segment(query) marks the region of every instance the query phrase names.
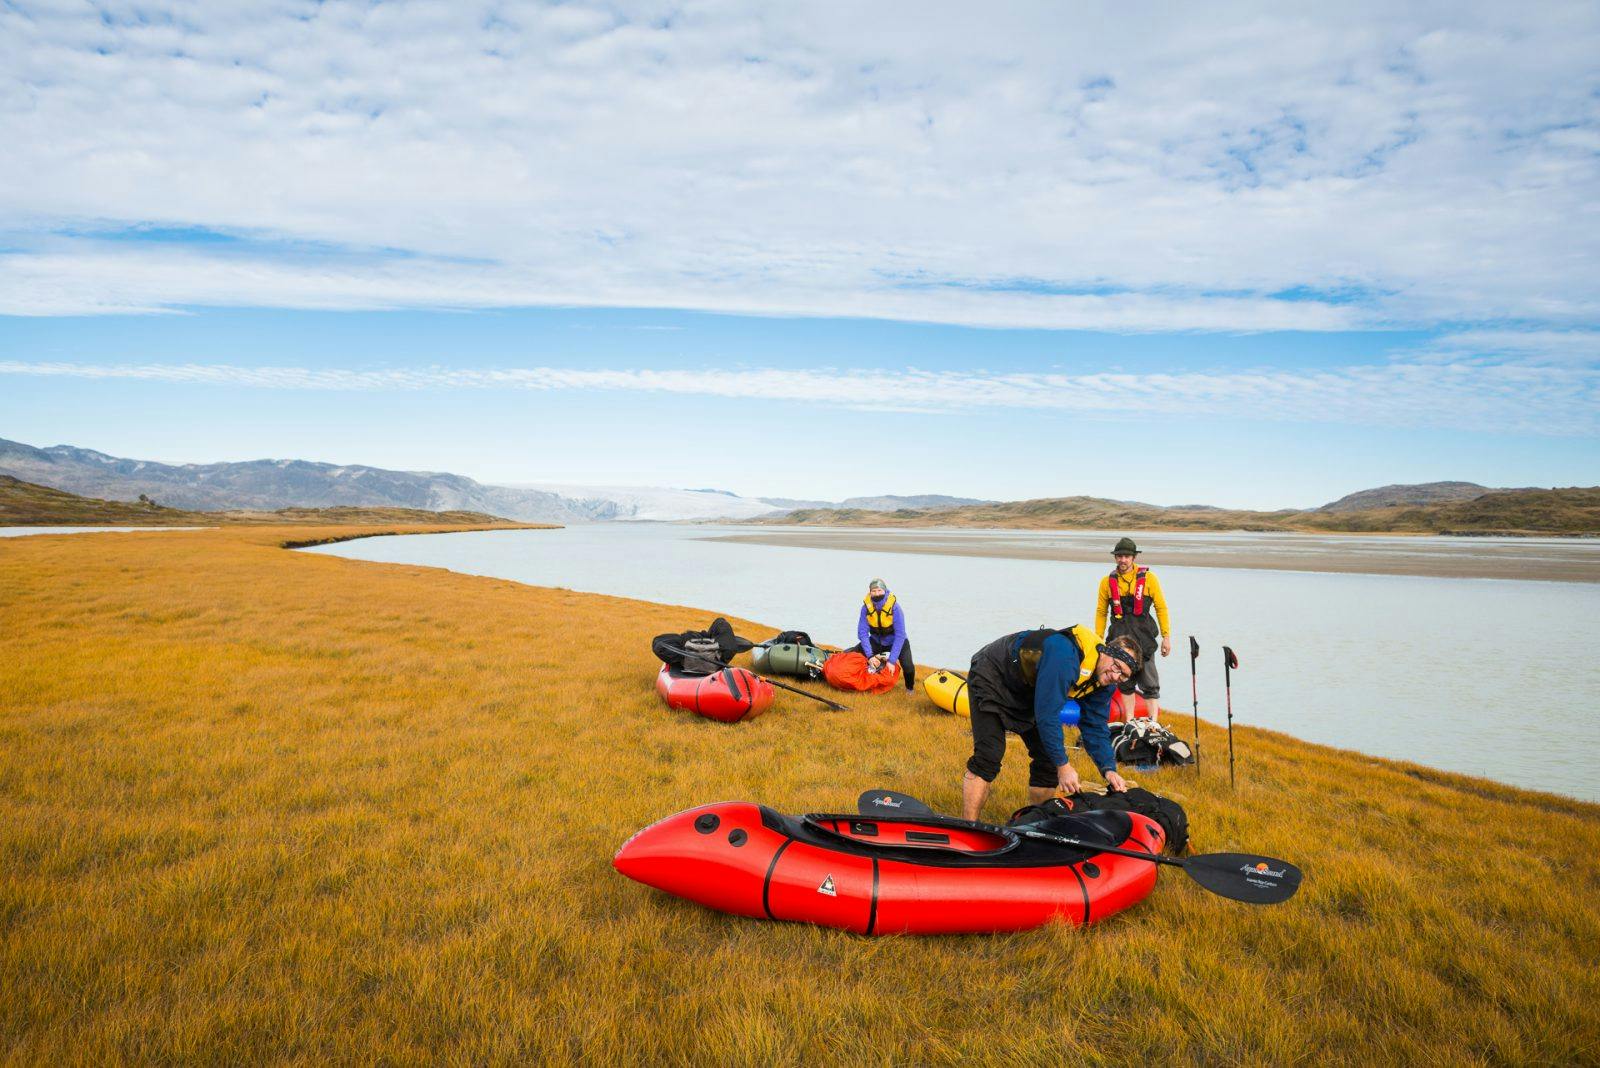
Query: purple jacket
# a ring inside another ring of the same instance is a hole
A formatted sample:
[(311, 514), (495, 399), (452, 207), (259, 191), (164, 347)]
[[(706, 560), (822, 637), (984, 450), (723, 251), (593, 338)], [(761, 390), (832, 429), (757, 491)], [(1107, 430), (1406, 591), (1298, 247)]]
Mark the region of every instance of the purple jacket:
[[(890, 663), (898, 662), (906, 639), (905, 613), (897, 599), (893, 609), (893, 630), (892, 643), (887, 650)], [(868, 624), (868, 611), (864, 602), (859, 612), (858, 629), (858, 636), (862, 649), (870, 656), (875, 653), (886, 651), (879, 645), (875, 645), (873, 636)], [(883, 600), (889, 595), (887, 590), (883, 598), (873, 598), (874, 605), (881, 607)]]

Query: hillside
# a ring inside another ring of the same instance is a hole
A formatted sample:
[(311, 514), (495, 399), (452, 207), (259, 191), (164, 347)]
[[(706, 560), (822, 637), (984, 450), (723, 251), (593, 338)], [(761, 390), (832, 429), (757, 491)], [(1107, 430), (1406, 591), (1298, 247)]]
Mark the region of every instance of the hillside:
[(435, 512), (416, 509), (359, 507), (339, 507), (319, 509), (290, 508), (267, 511), (198, 512), (166, 507), (152, 502), (125, 502), (85, 497), (25, 482), (8, 475), (0, 475), (0, 526), (212, 526), (230, 524), (314, 524), (347, 523), (418, 524), (489, 526), (506, 525), (509, 521), (481, 513), (466, 511)]
[[(1298, 897), (1268, 909), (1221, 900), (1169, 870), (1146, 901), (1089, 930), (1057, 925), (1006, 937), (873, 938), (717, 914), (621, 878), (609, 860), (631, 833), (668, 813), (712, 800), (749, 798), (788, 813), (848, 809), (864, 789), (898, 788), (952, 812), (971, 742), (967, 721), (936, 712), (922, 695), (852, 696), (839, 714), (784, 693), (761, 719), (729, 726), (663, 708), (652, 687), (651, 635), (702, 626), (719, 607), (671, 607), (452, 573), (282, 551), (284, 529), (236, 527), (178, 534), (20, 539), (0, 553), (7, 655), (0, 664), (0, 852), (6, 859), (0, 886), (0, 1047), (15, 1064), (209, 1063), (982, 1064), (1592, 1063), (1600, 1038), (1599, 912), (1600, 807), (1323, 747), (1238, 723), (1238, 789), (1228, 788), (1225, 729), (1203, 724), (1203, 766), (1137, 776), (1187, 806), (1197, 851), (1251, 850), (1295, 861), (1307, 874)], [(1012, 753), (987, 813), (998, 818), (1023, 802), (1026, 761)], [(307, 529), (316, 541), (360, 535), (361, 527)]]
[(960, 507), (939, 511), (906, 509), (885, 513), (830, 509), (806, 509), (761, 522), (804, 525), (892, 527), (982, 527), (1024, 529), (1199, 530), (1506, 535), (1600, 535), (1600, 487), (1490, 491), (1468, 500), (1352, 510), (1288, 510), (1269, 512), (1217, 509), (1200, 506), (1166, 507), (1080, 496)]
[(1446, 481), (1417, 484), (1396, 484), (1355, 492), (1320, 507), (1317, 511), (1332, 512), (1349, 512), (1408, 505), (1421, 505), (1469, 500), (1493, 491), (1488, 487), (1469, 482)]

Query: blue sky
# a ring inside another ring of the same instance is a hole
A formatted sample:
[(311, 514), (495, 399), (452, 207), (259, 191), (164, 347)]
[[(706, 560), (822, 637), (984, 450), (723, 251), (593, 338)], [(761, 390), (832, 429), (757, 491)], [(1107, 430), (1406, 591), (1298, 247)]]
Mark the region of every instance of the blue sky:
[(866, 492), (941, 492), (1000, 498), (1073, 494), (1262, 507), (1310, 505), (1375, 483), (1460, 478), (1501, 486), (1600, 482), (1600, 74), (1600, 16), (1592, 5), (1361, 6), (1311, 16), (1246, 5), (1172, 11), (1158, 27), (1105, 8), (1018, 4), (979, 17), (966, 5), (818, 5), (782, 12), (735, 4), (106, 5), (77, 12), (18, 2), (0, 12), (0, 229), (0, 437), (171, 461), (293, 457), (459, 472), (486, 480), (720, 486), (749, 494), (833, 498)]

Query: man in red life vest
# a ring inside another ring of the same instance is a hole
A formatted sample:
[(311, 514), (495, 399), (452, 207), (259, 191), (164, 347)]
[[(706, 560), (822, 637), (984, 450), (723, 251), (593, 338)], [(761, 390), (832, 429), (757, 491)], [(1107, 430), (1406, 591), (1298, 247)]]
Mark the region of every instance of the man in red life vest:
[(1171, 654), (1171, 627), (1167, 604), (1157, 577), (1146, 568), (1135, 566), (1139, 550), (1132, 538), (1122, 537), (1112, 551), (1116, 569), (1098, 584), (1096, 631), (1107, 639), (1127, 635), (1136, 641), (1143, 656), (1142, 668), (1133, 678), (1122, 683), (1121, 690), (1124, 694), (1140, 693), (1145, 698), (1151, 719), (1157, 719), (1160, 688), (1154, 656), (1158, 643), (1163, 658)]

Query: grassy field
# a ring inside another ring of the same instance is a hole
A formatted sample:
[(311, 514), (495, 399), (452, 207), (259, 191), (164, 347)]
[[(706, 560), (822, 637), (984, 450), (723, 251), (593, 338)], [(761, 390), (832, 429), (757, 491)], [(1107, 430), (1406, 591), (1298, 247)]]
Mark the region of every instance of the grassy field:
[[(1264, 910), (1225, 901), (1168, 872), (1147, 902), (1095, 929), (1053, 927), (1006, 937), (864, 939), (830, 930), (731, 919), (664, 896), (615, 875), (608, 860), (629, 833), (670, 812), (712, 799), (757, 799), (789, 812), (846, 807), (867, 787), (898, 787), (954, 812), (966, 749), (965, 724), (900, 691), (837, 714), (785, 695), (763, 719), (730, 727), (662, 708), (652, 690), (651, 634), (705, 624), (717, 606), (667, 607), (442, 572), (284, 552), (285, 529), (233, 527), (203, 532), (36, 537), (0, 544), (0, 1051), (9, 1063), (574, 1061), (765, 1064), (1138, 1062), (1593, 1063), (1600, 1058), (1600, 808), (1309, 745), (1265, 731), (1240, 730), (1241, 784), (1233, 794), (1218, 766), (1148, 775), (1144, 783), (1188, 805), (1199, 850), (1250, 849), (1298, 861), (1308, 882), (1292, 903)], [(1024, 761), (1014, 750), (990, 806), (995, 818), (1022, 802)], [(296, 527), (295, 540), (325, 540), (348, 532)], [(1203, 739), (1213, 762), (1225, 745), (1211, 726)]]

